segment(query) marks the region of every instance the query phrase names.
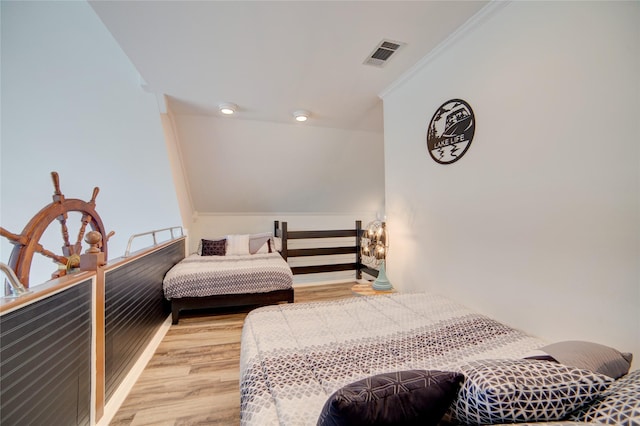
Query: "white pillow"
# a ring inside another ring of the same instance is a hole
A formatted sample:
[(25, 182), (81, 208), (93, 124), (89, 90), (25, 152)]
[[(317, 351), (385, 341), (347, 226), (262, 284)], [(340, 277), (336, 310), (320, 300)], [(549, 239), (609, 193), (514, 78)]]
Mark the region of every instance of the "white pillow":
[(249, 255), (249, 234), (238, 234), (236, 235), (227, 235), (227, 240), (226, 255)]

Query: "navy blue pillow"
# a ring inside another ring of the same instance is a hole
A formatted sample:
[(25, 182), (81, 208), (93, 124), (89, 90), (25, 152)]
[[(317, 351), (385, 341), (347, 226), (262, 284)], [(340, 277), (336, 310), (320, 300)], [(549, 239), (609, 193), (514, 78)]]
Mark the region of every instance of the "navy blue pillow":
[(317, 422), (317, 426), (368, 425), (437, 425), (447, 411), (452, 402), (456, 397), (464, 376), (460, 373), (431, 370), (407, 370), (371, 376), (343, 387), (330, 396), (325, 404)]
[(216, 240), (211, 240), (201, 239), (201, 256), (225, 256), (226, 252), (226, 239)]

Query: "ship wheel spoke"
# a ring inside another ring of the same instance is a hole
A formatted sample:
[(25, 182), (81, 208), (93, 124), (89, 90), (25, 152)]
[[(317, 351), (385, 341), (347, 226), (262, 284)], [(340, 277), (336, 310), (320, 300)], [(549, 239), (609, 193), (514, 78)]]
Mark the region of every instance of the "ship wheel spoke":
[[(60, 224), (63, 241), (63, 254), (68, 257), (74, 254), (70, 249), (69, 235), (68, 230), (67, 223), (68, 215), (66, 211), (63, 211), (57, 218)], [(59, 176), (57, 172), (52, 172), (52, 177), (54, 188), (53, 202), (62, 205), (64, 202), (65, 198), (60, 189)]]

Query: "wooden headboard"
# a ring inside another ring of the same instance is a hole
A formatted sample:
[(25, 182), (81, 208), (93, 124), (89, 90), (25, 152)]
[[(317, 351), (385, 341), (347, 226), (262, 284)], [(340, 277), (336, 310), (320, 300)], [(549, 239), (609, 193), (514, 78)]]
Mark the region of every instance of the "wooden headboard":
[[(324, 256), (329, 256), (351, 254), (355, 254), (355, 261), (347, 263), (329, 263), (320, 265), (306, 266), (295, 266), (291, 268), (294, 275), (355, 270), (357, 279), (361, 279), (363, 272), (376, 278), (379, 272), (362, 264), (360, 241), (363, 232), (361, 221), (357, 220), (353, 229), (324, 230), (303, 230), (289, 231), (287, 222), (274, 221), (274, 235), (282, 240), (281, 256), (286, 260), (295, 257)], [(347, 246), (308, 248), (289, 249), (288, 244), (289, 240), (311, 239), (343, 238), (345, 237), (352, 237), (354, 242)]]

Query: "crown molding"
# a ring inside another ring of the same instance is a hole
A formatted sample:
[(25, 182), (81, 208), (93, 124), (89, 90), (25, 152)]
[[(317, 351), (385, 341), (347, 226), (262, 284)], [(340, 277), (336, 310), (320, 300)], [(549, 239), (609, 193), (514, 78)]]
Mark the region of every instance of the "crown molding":
[(419, 61), (386, 88), (377, 95), (382, 99), (405, 83), (420, 70), (427, 66), (437, 58), (442, 53), (461, 40), (468, 34), (483, 24), (505, 7), (510, 4), (514, 0), (492, 0), (476, 13)]

